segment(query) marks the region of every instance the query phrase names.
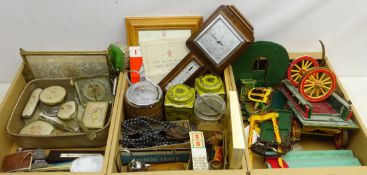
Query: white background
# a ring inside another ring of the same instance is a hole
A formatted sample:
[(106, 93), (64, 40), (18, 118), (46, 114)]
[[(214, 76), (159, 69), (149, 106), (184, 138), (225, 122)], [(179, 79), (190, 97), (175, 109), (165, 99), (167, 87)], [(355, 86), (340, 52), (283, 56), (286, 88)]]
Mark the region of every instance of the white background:
[(326, 46), (328, 56), (336, 70), (337, 75), (344, 77), (367, 76), (367, 71), (363, 71), (366, 64), (365, 52), (367, 44), (367, 17), (366, 2), (362, 0), (347, 1), (343, 0), (236, 0), (229, 1), (218, 0), (0, 0), (0, 83), (7, 83), (11, 81), (18, 67), (22, 60), (19, 55), (19, 48), (31, 50), (102, 50), (107, 48), (110, 43), (118, 42), (126, 42), (124, 16), (202, 15), (205, 19), (221, 4), (230, 3), (236, 5), (254, 26), (256, 40), (266, 40), (280, 43), (290, 51), (321, 51), (318, 39), (323, 40)]

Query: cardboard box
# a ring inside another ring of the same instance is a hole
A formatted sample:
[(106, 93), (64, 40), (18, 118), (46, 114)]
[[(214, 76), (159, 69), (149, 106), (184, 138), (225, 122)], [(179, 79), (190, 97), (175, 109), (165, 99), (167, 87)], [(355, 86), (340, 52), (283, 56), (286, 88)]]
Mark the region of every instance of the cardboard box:
[[(1, 145), (0, 150), (0, 165), (2, 165), (3, 158), (8, 154), (16, 152), (17, 144), (13, 141), (11, 136), (7, 133), (6, 128), (11, 112), (15, 105), (26, 83), (25, 77), (23, 76), (24, 68), (25, 68), (23, 63), (16, 74), (14, 79), (11, 84), (0, 106), (0, 112), (1, 116), (0, 119), (0, 141)], [(115, 98), (115, 104), (112, 109), (111, 114), (112, 112), (111, 119), (111, 124), (109, 128), (109, 133), (106, 144), (105, 146), (96, 148), (85, 148), (89, 150), (100, 150), (104, 151), (104, 163), (102, 171), (98, 173), (87, 173), (90, 174), (105, 174), (107, 168), (112, 138), (116, 116), (120, 94), (120, 91), (117, 91)], [(29, 172), (25, 173), (14, 173), (17, 174), (46, 174), (44, 175), (51, 174), (80, 174), (82, 173), (59, 172), (43, 172), (45, 173), (37, 172)], [(121, 81), (119, 81), (117, 87), (119, 90), (121, 87)], [(122, 79), (122, 74), (120, 74), (119, 79)], [(84, 148), (75, 148), (79, 150), (84, 149)], [(5, 173), (0, 173), (1, 174), (7, 174)]]
[[(354, 113), (352, 119), (359, 125), (359, 129), (349, 132), (349, 142), (346, 148), (352, 150), (355, 157), (359, 159), (359, 160), (363, 166), (359, 167), (343, 167), (303, 168), (277, 169), (268, 169), (265, 167), (263, 159), (254, 157), (254, 163), (253, 167), (249, 166), (252, 164), (249, 161), (249, 153), (247, 149), (245, 150), (246, 164), (247, 174), (254, 175), (295, 175), (293, 174), (302, 175), (346, 175), (344, 174), (353, 175), (357, 175), (366, 174), (367, 170), (367, 148), (366, 150), (367, 143), (366, 128), (363, 123), (362, 120), (354, 106), (351, 107)], [(327, 137), (322, 137), (310, 135), (304, 135), (306, 138), (298, 142), (305, 150), (336, 150), (333, 142), (333, 138), (327, 139)], [(290, 59), (294, 59), (300, 56), (306, 55), (310, 55), (312, 57), (317, 58), (321, 58), (321, 53), (317, 52), (310, 53), (289, 53)], [(341, 84), (339, 80), (337, 80), (337, 88), (336, 90), (344, 95), (345, 100), (349, 101), (350, 100), (347, 94)], [(236, 91), (233, 74), (231, 74), (232, 89), (230, 90)], [(329, 61), (326, 59), (326, 66), (333, 71)]]
[[(190, 170), (178, 171), (165, 171), (143, 172), (140, 173), (153, 174), (161, 174), (159, 175), (168, 174), (202, 174), (221, 174), (225, 173), (232, 174), (244, 174), (247, 167), (245, 163), (244, 154), (245, 149), (243, 128), (242, 123), (242, 119), (237, 94), (235, 91), (231, 91), (232, 89), (232, 84), (230, 78), (229, 69), (227, 68), (224, 72), (223, 76), (226, 92), (226, 97), (227, 109), (225, 114), (221, 120), (226, 137), (227, 141), (226, 148), (227, 146), (228, 160), (229, 170), (219, 170), (197, 171)], [(123, 79), (122, 82), (120, 98), (120, 102), (115, 123), (115, 129), (113, 135), (113, 140), (111, 145), (111, 149), (107, 171), (107, 174), (120, 174), (122, 169), (120, 154), (120, 145), (119, 140), (121, 136), (121, 123), (124, 119), (124, 111), (123, 102), (124, 94), (128, 86), (127, 80)], [(213, 128), (213, 130), (217, 130), (217, 128)], [(123, 173), (131, 174), (127, 172), (123, 172)]]

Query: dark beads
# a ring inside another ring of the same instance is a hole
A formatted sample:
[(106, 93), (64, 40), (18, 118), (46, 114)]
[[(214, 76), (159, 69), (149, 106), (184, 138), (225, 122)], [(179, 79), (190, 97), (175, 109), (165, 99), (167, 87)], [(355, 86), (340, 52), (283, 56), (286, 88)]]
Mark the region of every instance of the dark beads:
[[(170, 128), (177, 127), (174, 123), (166, 121), (154, 120), (156, 119), (142, 117), (138, 117), (133, 119), (125, 120), (122, 124), (122, 136), (120, 142), (124, 147), (133, 148), (142, 148), (155, 146), (162, 145), (175, 144), (180, 142), (175, 140), (168, 139), (166, 133)], [(153, 129), (153, 123), (155, 127)], [(138, 136), (138, 138), (135, 137)]]

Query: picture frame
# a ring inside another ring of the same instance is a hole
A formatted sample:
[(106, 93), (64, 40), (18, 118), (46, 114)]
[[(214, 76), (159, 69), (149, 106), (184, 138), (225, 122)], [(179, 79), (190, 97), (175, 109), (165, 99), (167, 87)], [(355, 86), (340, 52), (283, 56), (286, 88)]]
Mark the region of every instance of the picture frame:
[(128, 46), (140, 46), (143, 56), (143, 60), (145, 75), (152, 79), (154, 83), (159, 83), (165, 76), (168, 73), (190, 52), (186, 45), (186, 40), (199, 29), (204, 19), (200, 16), (159, 16), (157, 17), (126, 17), (125, 20)]
[(108, 51), (77, 51), (73, 52), (65, 51), (25, 51), (24, 49), (20, 49), (20, 54), (22, 57), (26, 67), (28, 76), (38, 79), (51, 78), (76, 78), (96, 76), (108, 76), (112, 73), (112, 69), (110, 67), (108, 59)]

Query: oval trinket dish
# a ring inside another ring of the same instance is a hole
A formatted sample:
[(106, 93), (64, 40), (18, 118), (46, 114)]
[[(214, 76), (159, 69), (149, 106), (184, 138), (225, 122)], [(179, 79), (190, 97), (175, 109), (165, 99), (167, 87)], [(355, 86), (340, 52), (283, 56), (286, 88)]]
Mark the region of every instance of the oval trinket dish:
[(66, 95), (66, 89), (60, 86), (50, 86), (43, 90), (40, 95), (40, 101), (45, 104), (50, 105), (55, 105), (62, 102), (64, 99)]
[(26, 135), (37, 135), (35, 136), (44, 135), (50, 135), (54, 129), (55, 129), (53, 125), (47, 122), (38, 120), (33, 122), (32, 122), (23, 127), (20, 131), (19, 134)]

